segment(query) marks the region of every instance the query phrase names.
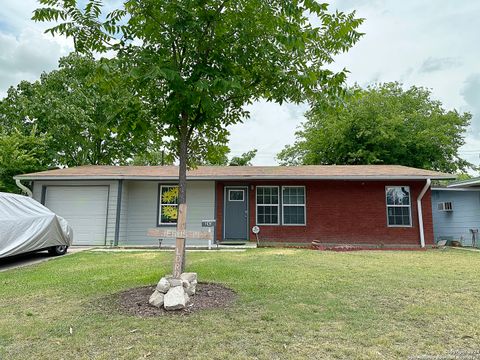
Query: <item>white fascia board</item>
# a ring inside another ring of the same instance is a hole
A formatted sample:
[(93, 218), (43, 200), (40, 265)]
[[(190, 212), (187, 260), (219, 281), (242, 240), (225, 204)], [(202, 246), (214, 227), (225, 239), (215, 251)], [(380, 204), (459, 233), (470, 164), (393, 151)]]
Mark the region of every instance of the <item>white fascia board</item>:
[(470, 191), (480, 191), (480, 188), (472, 188), (466, 187), (468, 188), (433, 188), (430, 190), (435, 191)]
[(464, 187), (473, 186), (480, 186), (480, 181), (479, 179), (475, 179), (475, 180), (458, 183), (451, 184), (446, 187), (450, 188)]

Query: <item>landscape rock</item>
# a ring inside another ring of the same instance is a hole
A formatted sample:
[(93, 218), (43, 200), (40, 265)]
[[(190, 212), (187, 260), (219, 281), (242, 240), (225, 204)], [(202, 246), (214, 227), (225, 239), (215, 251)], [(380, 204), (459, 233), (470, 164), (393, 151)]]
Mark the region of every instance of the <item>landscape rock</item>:
[(183, 286), (172, 286), (164, 296), (164, 308), (167, 310), (176, 310), (185, 308), (187, 302), (188, 296), (184, 290)]
[(197, 274), (195, 273), (182, 273), (180, 277), (182, 280), (184, 289), (189, 296), (193, 296), (194, 295), (196, 291), (197, 279)]
[(149, 299), (149, 303), (153, 306), (160, 308), (164, 303), (164, 294), (160, 292), (157, 290), (156, 289), (152, 295), (151, 295)]
[(190, 283), (197, 283), (197, 273), (191, 272), (181, 273), (180, 279), (188, 281)]
[(183, 285), (184, 288), (186, 293), (190, 296), (194, 295), (196, 290), (196, 284), (195, 282), (189, 283), (188, 281), (184, 280)]
[(169, 280), (165, 277), (162, 277), (157, 285), (156, 290), (164, 294), (167, 293), (170, 288), (170, 284)]
[(169, 282), (171, 287), (183, 286), (182, 285), (182, 280), (180, 279), (173, 278), (169, 278), (168, 280)]

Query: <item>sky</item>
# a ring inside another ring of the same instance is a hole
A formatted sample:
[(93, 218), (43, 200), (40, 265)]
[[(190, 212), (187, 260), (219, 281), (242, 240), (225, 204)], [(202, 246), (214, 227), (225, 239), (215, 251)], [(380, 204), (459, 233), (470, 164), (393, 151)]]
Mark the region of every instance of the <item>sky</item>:
[[(400, 81), (406, 87), (417, 85), (431, 89), (433, 98), (441, 101), (448, 110), (455, 108), (460, 112), (468, 111), (473, 114), (472, 123), (466, 135), (466, 143), (460, 150), (460, 156), (475, 164), (480, 165), (480, 20), (480, 0), (335, 0), (330, 2), (329, 10), (354, 11), (365, 20), (360, 29), (366, 35), (347, 53), (337, 56), (333, 69), (347, 68), (350, 72), (346, 83), (367, 86), (376, 82)], [(48, 25), (30, 20), (33, 10), (39, 6), (35, 0), (3, 0), (0, 9), (0, 97), (5, 96), (7, 89), (23, 80), (37, 80), (42, 72), (55, 69), (59, 58), (68, 54), (73, 48), (71, 40), (43, 34)], [(230, 141), (231, 155), (235, 156), (255, 148), (259, 149), (253, 165), (276, 165), (275, 155), (286, 145), (295, 142), (295, 131), (305, 119), (303, 115), (308, 108), (304, 105), (280, 105), (264, 102), (259, 102), (247, 107), (251, 116), (242, 123), (229, 128), (231, 134)], [(119, 2), (106, 0), (109, 7)]]

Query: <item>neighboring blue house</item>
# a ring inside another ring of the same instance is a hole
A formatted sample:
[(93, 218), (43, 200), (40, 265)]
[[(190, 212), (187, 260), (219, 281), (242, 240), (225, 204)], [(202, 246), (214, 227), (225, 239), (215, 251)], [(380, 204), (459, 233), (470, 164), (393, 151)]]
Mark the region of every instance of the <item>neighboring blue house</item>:
[(441, 240), (456, 240), (461, 242), (463, 246), (471, 246), (480, 247), (479, 231), (480, 229), (480, 177), (459, 182), (455, 182), (444, 188), (432, 188), (432, 213), (435, 243)]

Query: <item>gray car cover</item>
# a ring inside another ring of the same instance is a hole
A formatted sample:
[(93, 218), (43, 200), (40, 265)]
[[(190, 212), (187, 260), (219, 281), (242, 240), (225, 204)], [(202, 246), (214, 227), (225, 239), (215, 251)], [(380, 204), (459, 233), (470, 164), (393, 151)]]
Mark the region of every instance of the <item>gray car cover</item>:
[(54, 246), (63, 245), (70, 246), (73, 239), (73, 232), (66, 220), (60, 217), (33, 199), (25, 196), (0, 192), (0, 258), (43, 249)]

